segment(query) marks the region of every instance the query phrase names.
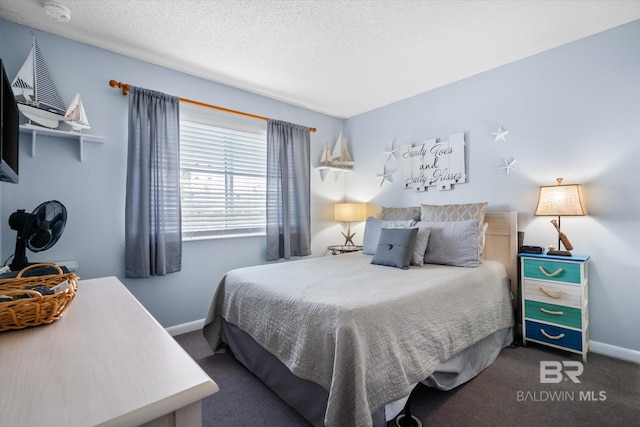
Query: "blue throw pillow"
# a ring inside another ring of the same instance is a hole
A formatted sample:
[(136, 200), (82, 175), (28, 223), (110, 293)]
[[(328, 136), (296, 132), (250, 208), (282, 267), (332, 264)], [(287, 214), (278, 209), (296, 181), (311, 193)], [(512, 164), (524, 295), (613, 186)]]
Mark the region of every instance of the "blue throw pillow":
[(391, 229), (383, 228), (380, 233), (377, 248), (371, 262), (373, 264), (383, 265), (397, 267), (403, 269), (408, 269), (412, 258), (415, 243), (418, 230), (417, 228), (407, 228)]

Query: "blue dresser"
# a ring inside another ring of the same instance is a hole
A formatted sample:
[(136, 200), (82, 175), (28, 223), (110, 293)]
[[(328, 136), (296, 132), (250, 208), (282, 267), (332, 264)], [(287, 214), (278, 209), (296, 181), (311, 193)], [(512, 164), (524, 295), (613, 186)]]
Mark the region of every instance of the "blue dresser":
[(586, 363), (589, 341), (588, 292), (588, 267), (589, 257), (579, 255), (568, 257), (531, 254), (520, 254), (523, 342), (531, 341), (580, 354)]

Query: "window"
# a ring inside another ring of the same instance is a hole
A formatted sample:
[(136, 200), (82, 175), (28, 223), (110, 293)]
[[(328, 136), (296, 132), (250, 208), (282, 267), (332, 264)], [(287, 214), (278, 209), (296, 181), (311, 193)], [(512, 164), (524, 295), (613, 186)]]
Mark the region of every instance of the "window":
[(266, 126), (260, 127), (261, 123), (254, 120), (248, 126), (239, 122), (219, 121), (212, 117), (217, 113), (206, 111), (197, 114), (186, 112), (181, 104), (180, 137), (180, 148), (182, 231), (184, 240), (215, 237), (260, 234), (264, 234), (266, 227)]

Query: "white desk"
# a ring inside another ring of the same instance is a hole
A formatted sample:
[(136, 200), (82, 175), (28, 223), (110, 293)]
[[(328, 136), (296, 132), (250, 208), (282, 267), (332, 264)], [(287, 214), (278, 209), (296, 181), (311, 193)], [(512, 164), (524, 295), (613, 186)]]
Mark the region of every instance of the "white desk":
[(143, 307), (116, 277), (80, 280), (76, 297), (61, 319), (47, 325), (0, 333), (0, 426), (138, 426), (148, 423), (158, 426), (198, 426), (202, 424), (201, 399), (218, 391), (218, 386)]

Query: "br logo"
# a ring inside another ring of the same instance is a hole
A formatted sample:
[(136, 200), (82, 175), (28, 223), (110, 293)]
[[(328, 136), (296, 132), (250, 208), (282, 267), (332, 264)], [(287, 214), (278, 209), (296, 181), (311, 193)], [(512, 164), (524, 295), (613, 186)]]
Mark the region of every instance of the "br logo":
[(568, 378), (574, 383), (581, 383), (581, 381), (577, 378), (583, 373), (584, 367), (582, 363), (578, 361), (540, 361), (540, 383), (559, 383)]

